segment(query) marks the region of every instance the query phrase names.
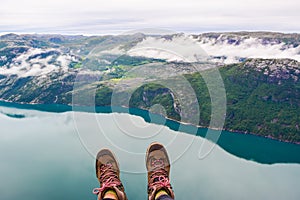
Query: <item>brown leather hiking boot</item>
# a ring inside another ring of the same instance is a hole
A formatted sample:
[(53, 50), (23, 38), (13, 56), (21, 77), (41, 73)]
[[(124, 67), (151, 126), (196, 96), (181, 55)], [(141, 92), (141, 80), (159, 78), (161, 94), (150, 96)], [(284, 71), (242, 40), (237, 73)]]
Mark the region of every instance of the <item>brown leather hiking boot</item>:
[(151, 144), (150, 145), (147, 150), (146, 155), (146, 166), (148, 174), (148, 200), (154, 200), (155, 198), (156, 193), (162, 190), (166, 191), (170, 197), (171, 196), (174, 200), (174, 193), (171, 186), (169, 179), (170, 169), (170, 163), (166, 149), (164, 148), (162, 144), (156, 142)]
[(116, 195), (117, 195), (119, 200), (127, 200), (123, 185), (122, 184), (119, 177), (120, 172), (118, 163), (114, 155), (110, 150), (106, 149), (103, 149), (98, 152), (96, 160), (96, 175), (100, 184), (101, 188), (95, 188), (93, 191), (94, 194), (98, 195), (98, 200), (102, 200), (105, 194), (108, 190), (112, 190), (115, 191)]

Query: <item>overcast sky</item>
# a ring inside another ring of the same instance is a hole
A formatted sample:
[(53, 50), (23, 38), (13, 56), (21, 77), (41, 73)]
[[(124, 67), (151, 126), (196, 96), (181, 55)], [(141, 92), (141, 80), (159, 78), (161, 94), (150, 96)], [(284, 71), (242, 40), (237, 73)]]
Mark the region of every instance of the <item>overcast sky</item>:
[(153, 0), (149, 1), (141, 0), (54, 0), (47, 1), (37, 0), (0, 0), (0, 32), (31, 33), (52, 33), (75, 34), (116, 34), (136, 29), (149, 28), (157, 28), (168, 29), (179, 32), (194, 33), (213, 31), (241, 31), (239, 30), (254, 31), (258, 30), (265, 31), (300, 32), (300, 0), (253, 0), (249, 1), (235, 0), (183, 0), (178, 1), (172, 0)]

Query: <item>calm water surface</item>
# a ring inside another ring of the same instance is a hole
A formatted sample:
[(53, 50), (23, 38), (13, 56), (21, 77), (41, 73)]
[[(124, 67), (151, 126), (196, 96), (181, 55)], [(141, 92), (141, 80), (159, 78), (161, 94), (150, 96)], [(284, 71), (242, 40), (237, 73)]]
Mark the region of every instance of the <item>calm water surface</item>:
[[(206, 140), (201, 137), (173, 130), (166, 126), (146, 123), (142, 118), (127, 114), (113, 113), (99, 114), (76, 112), (54, 113), (37, 111), (30, 108), (23, 109), (4, 106), (0, 106), (0, 121), (1, 127), (0, 138), (0, 154), (1, 158), (0, 173), (0, 199), (10, 200), (15, 199), (45, 200), (62, 199), (97, 199), (90, 191), (98, 185), (94, 169), (94, 157), (98, 150), (105, 147), (111, 148), (116, 154), (119, 160), (122, 173), (122, 180), (125, 186), (129, 199), (146, 199), (146, 178), (144, 158), (147, 146), (153, 141), (159, 141), (166, 146), (172, 160), (171, 181), (175, 191), (176, 199), (300, 199), (300, 193), (298, 186), (300, 177), (299, 152), (299, 145), (288, 144), (253, 136), (248, 136), (222, 133), (220, 141), (222, 148), (216, 146), (203, 158), (199, 158), (199, 152), (203, 150), (202, 145)], [(240, 148), (243, 155), (228, 153), (232, 151), (237, 152)], [(232, 137), (223, 137), (228, 134)], [(197, 130), (198, 135), (203, 134)], [(260, 156), (253, 157), (256, 153)], [(250, 152), (247, 156), (244, 152)], [(175, 124), (172, 129), (176, 129)]]

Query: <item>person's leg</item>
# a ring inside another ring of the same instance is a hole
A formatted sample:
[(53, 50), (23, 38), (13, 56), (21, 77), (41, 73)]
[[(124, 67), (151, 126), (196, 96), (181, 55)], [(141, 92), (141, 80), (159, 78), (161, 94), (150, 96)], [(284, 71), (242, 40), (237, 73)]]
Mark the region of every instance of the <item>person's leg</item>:
[(118, 163), (114, 155), (110, 150), (106, 149), (101, 149), (97, 155), (96, 162), (96, 175), (100, 184), (101, 188), (95, 188), (93, 191), (94, 194), (98, 195), (98, 200), (127, 200), (123, 185), (122, 184), (119, 177), (120, 172)]
[(175, 196), (169, 180), (170, 168), (170, 163), (166, 149), (164, 148), (162, 144), (156, 143), (152, 143), (148, 148), (146, 154), (146, 166), (148, 174), (148, 200), (170, 200), (175, 198)]
[(162, 195), (160, 196), (156, 199), (154, 200), (174, 200), (174, 199), (170, 197), (172, 196), (167, 195)]

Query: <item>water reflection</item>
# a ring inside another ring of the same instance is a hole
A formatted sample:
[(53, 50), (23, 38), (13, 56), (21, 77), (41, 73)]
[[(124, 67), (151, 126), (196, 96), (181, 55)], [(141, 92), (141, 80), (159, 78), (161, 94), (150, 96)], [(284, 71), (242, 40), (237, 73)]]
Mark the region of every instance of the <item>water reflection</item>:
[[(76, 127), (72, 112), (59, 114), (27, 110), (22, 110), (23, 115), (30, 117), (19, 119), (0, 114), (1, 131), (0, 136), (0, 152), (1, 157), (0, 174), (1, 179), (0, 186), (0, 199), (10, 200), (22, 198), (31, 200), (40, 199), (50, 200), (57, 199), (97, 199), (90, 191), (97, 185), (94, 169), (94, 156), (97, 150), (103, 147), (110, 147), (118, 156), (122, 172), (122, 177), (129, 199), (146, 199), (146, 177), (144, 163), (144, 154), (147, 146), (153, 140), (158, 140), (166, 145), (172, 161), (171, 179), (177, 199), (295, 199), (299, 199), (298, 181), (300, 177), (300, 164), (286, 164), (264, 165), (251, 161), (247, 161), (234, 156), (217, 147), (204, 159), (198, 159), (199, 146), (204, 142), (202, 138), (173, 131), (165, 127), (142, 122), (138, 117), (134, 117), (124, 114), (96, 114), (80, 113), (80, 121), (76, 120)], [(138, 128), (126, 127), (131, 135), (124, 134), (124, 129), (116, 126), (115, 119), (124, 121), (133, 120), (146, 131), (141, 133)], [(9, 113), (20, 113), (18, 109), (10, 108)], [(91, 123), (92, 119), (96, 120), (97, 126)], [(78, 135), (77, 130), (83, 131)]]

